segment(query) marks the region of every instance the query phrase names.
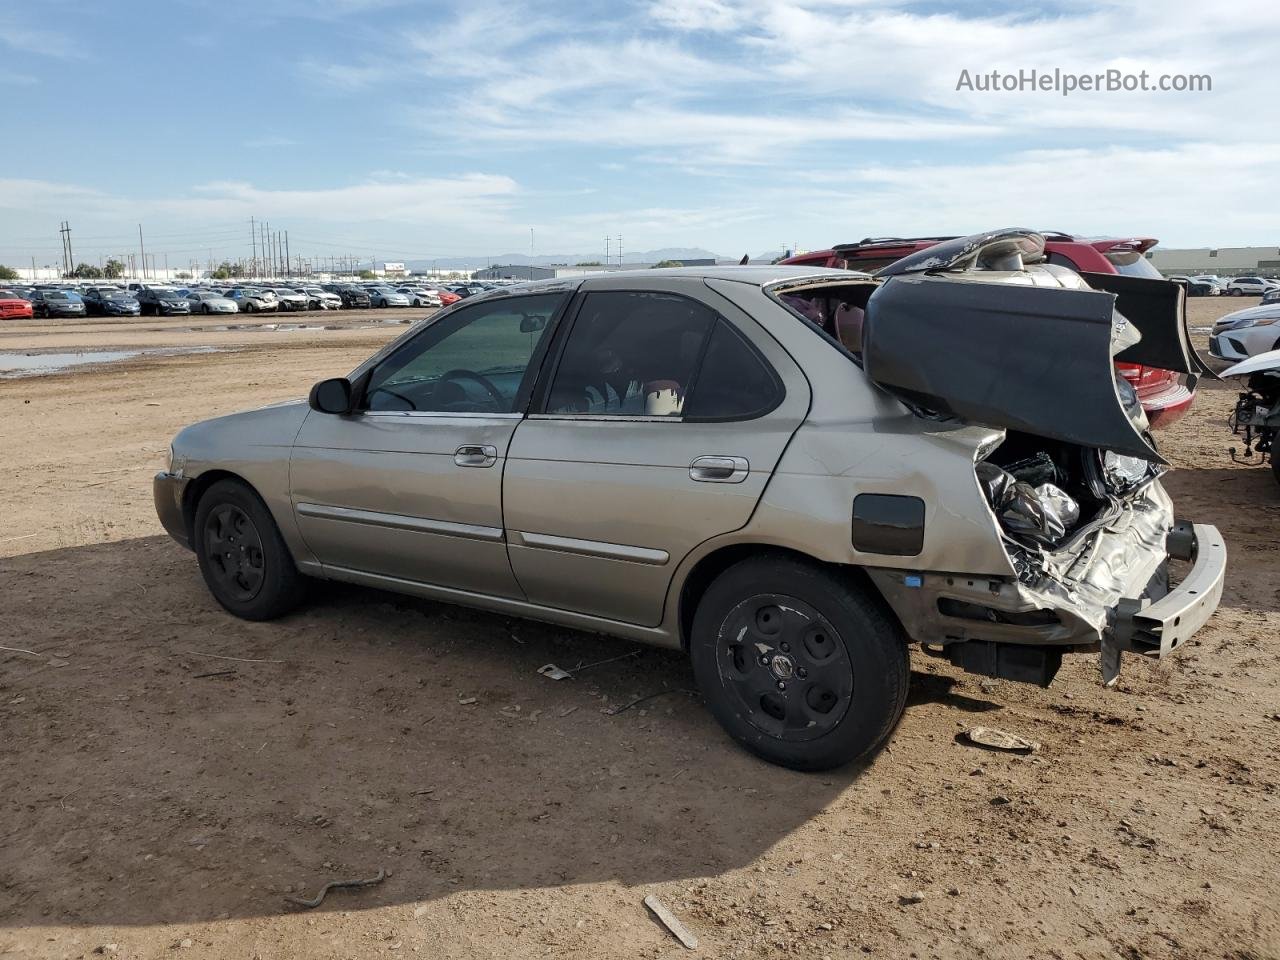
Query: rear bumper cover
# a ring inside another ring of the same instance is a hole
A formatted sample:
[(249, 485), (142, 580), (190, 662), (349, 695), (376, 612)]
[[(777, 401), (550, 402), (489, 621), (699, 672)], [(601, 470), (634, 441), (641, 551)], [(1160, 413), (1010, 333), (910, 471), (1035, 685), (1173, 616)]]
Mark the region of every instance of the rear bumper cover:
[(189, 479), (166, 472), (160, 472), (153, 478), (153, 497), (158, 517), (166, 532), (176, 541), (188, 549), (192, 549), (183, 509), (183, 497)]

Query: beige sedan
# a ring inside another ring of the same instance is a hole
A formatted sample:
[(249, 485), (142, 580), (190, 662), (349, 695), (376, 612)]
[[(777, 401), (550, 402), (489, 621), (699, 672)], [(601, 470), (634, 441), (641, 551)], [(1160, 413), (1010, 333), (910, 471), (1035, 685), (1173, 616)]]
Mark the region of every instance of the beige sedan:
[[(978, 673), (1048, 684), (1066, 651), (1099, 651), (1103, 681), (1114, 681), (1123, 651), (1167, 655), (1211, 616), (1220, 595), (1226, 553), (1214, 528), (1176, 522), (1140, 407), (1113, 380), (1112, 354), (1175, 367), (1182, 320), (1178, 286), (1094, 290), (1066, 269), (1044, 264), (1035, 234), (1008, 230), (931, 248), (929, 261), (883, 276), (782, 266), (655, 270), (511, 287), (466, 300), (417, 325), (344, 378), (320, 382), (304, 400), (194, 424), (174, 439), (169, 469), (155, 478), (156, 509), (171, 536), (193, 549), (211, 593), (231, 614), (260, 621), (289, 613), (312, 580), (342, 580), (687, 650), (707, 703), (732, 737), (770, 762), (821, 770), (869, 755), (886, 743), (903, 710), (909, 674), (908, 642)], [(1168, 556), (1194, 561), (1181, 585), (1169, 586)]]

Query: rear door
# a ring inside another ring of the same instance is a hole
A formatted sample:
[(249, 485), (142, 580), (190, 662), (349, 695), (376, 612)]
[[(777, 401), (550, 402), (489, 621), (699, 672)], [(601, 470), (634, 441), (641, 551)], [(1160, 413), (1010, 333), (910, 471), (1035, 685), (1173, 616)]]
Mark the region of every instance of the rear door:
[(588, 281), (527, 419), (516, 430), (507, 459), (503, 499), (510, 561), (521, 588), (532, 602), (636, 624), (655, 625), (661, 620), (665, 595), (676, 567), (698, 543), (746, 525), (788, 441), (808, 410), (810, 388), (795, 362), (751, 318), (707, 288), (700, 278)]
[(295, 443), (291, 465), (291, 490), (298, 527), (309, 547), (326, 566), (498, 596), (521, 596), (507, 560), (500, 487), (509, 444), (526, 406), (553, 316), (568, 298), (567, 292), (497, 298), (451, 313), (396, 347), (356, 382), (364, 397), (356, 412), (345, 417), (310, 412)]

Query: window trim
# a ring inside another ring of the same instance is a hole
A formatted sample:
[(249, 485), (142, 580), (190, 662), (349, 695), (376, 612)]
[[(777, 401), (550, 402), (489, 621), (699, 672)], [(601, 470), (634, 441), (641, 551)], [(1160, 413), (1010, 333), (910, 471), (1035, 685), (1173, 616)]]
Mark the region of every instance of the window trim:
[[(744, 332), (718, 308), (705, 300), (676, 290), (639, 287), (608, 287), (601, 289), (581, 289), (574, 295), (571, 307), (562, 318), (562, 328), (556, 330), (557, 339), (543, 367), (545, 375), (539, 377), (526, 415), (530, 419), (564, 421), (650, 423), (718, 423), (747, 422), (759, 419), (773, 412), (785, 401), (787, 394), (785, 382), (774, 366)], [(723, 323), (740, 339), (763, 365), (778, 388), (775, 402), (765, 410), (743, 417), (705, 417), (610, 414), (598, 415), (575, 413), (553, 413), (546, 409), (551, 387), (559, 371), (567, 345), (576, 326), (586, 300), (592, 293), (611, 294), (659, 294), (691, 302), (711, 312), (713, 319), (694, 365), (693, 378), (687, 394), (693, 396), (702, 373), (707, 352), (718, 324)]]

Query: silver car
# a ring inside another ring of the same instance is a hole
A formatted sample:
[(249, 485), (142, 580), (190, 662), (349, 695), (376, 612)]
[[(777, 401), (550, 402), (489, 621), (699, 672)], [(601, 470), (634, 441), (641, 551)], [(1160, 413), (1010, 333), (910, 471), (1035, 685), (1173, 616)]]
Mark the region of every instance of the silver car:
[(390, 287), (378, 285), (367, 287), (372, 307), (407, 307), (411, 305), (411, 299), (403, 293), (397, 291)]
[(240, 305), (234, 300), (215, 291), (209, 290), (197, 290), (189, 292), (186, 296), (191, 305), (191, 311), (205, 314), (220, 313), (237, 313)]
[[(770, 761), (801, 769), (824, 769), (869, 755), (886, 742), (903, 710), (909, 676), (909, 641), (974, 673), (1048, 685), (1066, 652), (1098, 652), (1103, 682), (1116, 680), (1123, 651), (1161, 657), (1185, 642), (1216, 610), (1227, 556), (1216, 528), (1179, 521), (1159, 479), (1166, 469), (1131, 388), (1114, 374), (1112, 356), (1200, 373), (1186, 347), (1183, 288), (1163, 280), (1093, 275), (1094, 290), (1070, 269), (1043, 263), (1043, 238), (1025, 231), (1003, 231), (934, 245), (876, 275), (793, 266), (647, 270), (510, 287), (468, 299), (421, 322), (345, 377), (316, 383), (309, 398), (195, 424), (179, 433), (153, 491), (163, 527), (194, 552), (211, 594), (235, 616), (263, 621), (293, 610), (311, 578), (346, 581), (686, 650), (709, 708), (738, 743)], [(1180, 583), (1170, 586), (1169, 558), (1190, 561)]]

